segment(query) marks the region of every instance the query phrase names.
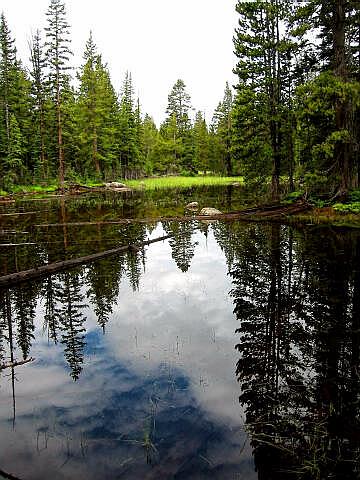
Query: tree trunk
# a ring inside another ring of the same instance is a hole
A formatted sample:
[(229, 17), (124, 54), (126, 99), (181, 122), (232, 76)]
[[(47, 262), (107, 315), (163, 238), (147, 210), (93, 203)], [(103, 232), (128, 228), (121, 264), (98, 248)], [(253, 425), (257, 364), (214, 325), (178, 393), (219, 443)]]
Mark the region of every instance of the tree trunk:
[(43, 179), (43, 180), (47, 180), (49, 177), (48, 165), (45, 159), (45, 143), (44, 138), (45, 134), (44, 117), (44, 112), (43, 105), (40, 105), (40, 160), (42, 169)]
[(58, 86), (57, 97), (57, 109), (58, 131), (58, 142), (59, 164), (59, 181), (61, 190), (65, 189), (64, 188), (65, 173), (64, 158), (63, 142), (62, 133), (62, 123), (61, 112), (60, 95), (59, 88)]
[[(346, 82), (348, 77), (348, 70), (347, 66), (345, 44), (346, 0), (337, 0), (334, 11), (333, 34), (334, 58), (334, 72), (341, 82)], [(351, 187), (352, 181), (352, 169), (349, 145), (348, 140), (345, 139), (337, 142), (335, 146), (335, 160), (337, 163), (341, 180), (340, 185), (340, 196), (346, 195)], [(347, 100), (341, 98), (337, 98), (336, 103), (336, 131), (343, 132), (349, 129), (349, 118), (350, 106)]]
[(101, 173), (99, 161), (98, 156), (98, 148), (97, 137), (97, 133), (95, 125), (94, 124), (93, 131), (93, 162), (94, 162), (97, 175), (100, 177)]

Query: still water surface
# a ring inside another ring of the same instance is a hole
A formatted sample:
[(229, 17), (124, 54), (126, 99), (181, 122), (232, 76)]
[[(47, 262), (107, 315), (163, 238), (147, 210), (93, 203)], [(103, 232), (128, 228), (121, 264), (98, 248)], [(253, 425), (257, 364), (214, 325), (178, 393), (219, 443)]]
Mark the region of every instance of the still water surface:
[[(120, 202), (110, 197), (83, 200), (82, 216), (77, 200), (36, 205), (36, 219), (8, 217), (2, 231), (16, 230), (34, 245), (19, 247), (3, 256), (2, 274), (26, 267), (169, 234), (169, 241), (156, 243), (138, 252), (112, 257), (35, 282), (1, 292), (0, 319), (0, 363), (34, 357), (36, 361), (0, 372), (0, 469), (26, 480), (59, 479), (296, 479), (359, 479), (360, 431), (359, 419), (360, 375), (360, 232), (308, 226), (297, 227), (233, 222), (152, 222), (148, 224), (33, 227), (34, 223), (52, 225), (65, 216), (67, 223), (94, 218), (101, 220), (150, 215), (144, 211), (150, 200), (139, 197)], [(185, 202), (194, 199), (192, 191), (166, 201), (179, 213)], [(206, 202), (218, 207), (227, 195), (215, 189), (206, 191)], [(151, 207), (166, 214), (166, 207), (159, 207), (160, 196)], [(228, 209), (235, 209), (231, 195), (226, 200)], [(30, 212), (29, 202), (23, 208)]]

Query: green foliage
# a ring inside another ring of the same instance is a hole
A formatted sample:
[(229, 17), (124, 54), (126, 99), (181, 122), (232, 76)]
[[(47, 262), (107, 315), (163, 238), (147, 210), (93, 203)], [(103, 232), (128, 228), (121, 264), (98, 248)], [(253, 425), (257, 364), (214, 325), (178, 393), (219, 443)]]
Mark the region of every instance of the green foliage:
[(83, 176), (95, 176), (102, 178), (112, 171), (113, 166), (118, 154), (118, 114), (119, 108), (116, 94), (111, 83), (109, 72), (102, 61), (101, 55), (97, 54), (96, 48), (91, 33), (85, 49), (84, 57), (85, 63), (81, 68), (78, 77), (80, 82), (79, 91), (76, 104), (75, 117), (77, 144), (77, 150), (76, 154), (80, 161), (80, 171)]
[(310, 171), (316, 169), (325, 173), (329, 171), (336, 175), (338, 166), (334, 163), (335, 149), (339, 144), (345, 145), (355, 143), (354, 132), (348, 129), (337, 130), (335, 125), (337, 102), (341, 101), (356, 108), (360, 107), (360, 92), (358, 82), (343, 82), (331, 72), (323, 72), (314, 80), (303, 85), (296, 90), (296, 105), (298, 157), (297, 161), (301, 164), (305, 164)]
[(338, 212), (343, 213), (349, 213), (360, 214), (360, 202), (353, 202), (351, 203), (345, 204), (341, 203), (337, 203), (333, 205), (333, 209)]
[(306, 172), (304, 176), (304, 185), (307, 193), (312, 193), (319, 192), (319, 193), (324, 190), (326, 185), (328, 185), (329, 178), (324, 175), (316, 171), (314, 172)]
[(351, 202), (360, 202), (360, 189), (356, 189), (356, 190), (351, 191), (349, 195)]
[(177, 132), (177, 136), (182, 136), (186, 133), (190, 126), (189, 110), (191, 109), (191, 99), (190, 95), (186, 92), (186, 85), (182, 79), (178, 79), (174, 85), (168, 97), (168, 106), (166, 112), (169, 119), (173, 118), (175, 121)]
[(352, 190), (349, 194), (349, 201), (346, 203), (337, 203), (333, 205), (333, 209), (338, 212), (342, 213), (346, 213), (359, 214), (360, 212), (360, 189)]
[(303, 191), (293, 191), (295, 192), (291, 192), (284, 197), (281, 203), (282, 203), (285, 205), (290, 205), (294, 203), (305, 195)]
[[(62, 186), (65, 181), (135, 179), (148, 175), (196, 175), (200, 171), (231, 175), (244, 175), (248, 185), (275, 199), (284, 191), (304, 190), (308, 198), (345, 194), (357, 184), (359, 176), (358, 143), (360, 136), (360, 100), (358, 35), (359, 12), (355, 2), (310, 0), (304, 3), (285, 0), (254, 0), (250, 2), (238, 1), (236, 7), (238, 22), (234, 37), (234, 46), (237, 62), (234, 71), (238, 78), (234, 94), (228, 82), (209, 126), (201, 110), (192, 116), (191, 97), (182, 78), (176, 81), (169, 94), (165, 120), (158, 129), (151, 116), (141, 113), (139, 98), (135, 101), (131, 72), (126, 73), (121, 93), (116, 92), (112, 84), (108, 67), (98, 52), (91, 34), (86, 44), (83, 64), (78, 70), (76, 88), (71, 74), (70, 61), (70, 37), (64, 1), (50, 0), (47, 14), (46, 41), (42, 40), (41, 32), (37, 30), (30, 43), (31, 68), (28, 73), (17, 58), (15, 44), (3, 13), (0, 19), (0, 187), (12, 189), (17, 184), (50, 182), (58, 176)], [(344, 15), (335, 7), (341, 4), (344, 8)], [(296, 197), (287, 197), (285, 201), (291, 202)]]
[[(65, 176), (66, 164), (63, 136), (66, 132), (65, 117), (70, 111), (66, 103), (70, 89), (69, 72), (70, 68), (69, 63), (70, 57), (72, 53), (69, 47), (70, 39), (69, 24), (67, 23), (65, 5), (61, 0), (51, 0), (49, 7), (46, 13), (47, 21), (47, 26), (45, 29), (47, 41), (46, 42), (46, 64), (48, 68), (46, 81), (49, 92), (49, 97), (52, 103), (51, 113), (53, 114), (52, 121), (53, 125), (56, 125), (56, 149), (58, 163), (60, 184), (63, 185)], [(69, 155), (72, 149), (67, 147)]]
[(233, 119), (232, 115), (233, 107), (233, 94), (227, 81), (225, 88), (223, 100), (218, 105), (214, 113), (211, 128), (213, 147), (213, 158), (212, 168), (224, 173), (228, 175), (232, 175), (234, 169), (233, 160), (232, 142), (233, 138)]
[(323, 208), (327, 206), (329, 206), (329, 201), (322, 200), (318, 198), (310, 196), (308, 200), (309, 203), (316, 208)]

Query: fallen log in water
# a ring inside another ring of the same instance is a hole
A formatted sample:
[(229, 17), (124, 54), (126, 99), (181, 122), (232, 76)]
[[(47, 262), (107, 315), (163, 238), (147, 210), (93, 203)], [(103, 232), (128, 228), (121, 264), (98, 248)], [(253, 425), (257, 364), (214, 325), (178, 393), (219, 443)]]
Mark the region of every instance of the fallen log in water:
[(31, 358), (25, 360), (12, 362), (5, 364), (0, 364), (0, 371), (10, 368), (12, 368), (29, 363), (29, 362), (33, 362), (35, 359), (31, 357)]
[(90, 255), (44, 265), (37, 268), (32, 269), (11, 274), (0, 277), (0, 288), (12, 286), (26, 281), (35, 279), (55, 273), (87, 263), (101, 259), (105, 257), (127, 251), (133, 251), (156, 242), (162, 241), (171, 237), (167, 235), (133, 245), (128, 245), (119, 247), (109, 250)]
[(288, 216), (303, 212), (313, 207), (305, 202), (300, 202), (295, 204), (287, 206), (279, 204), (268, 205), (246, 209), (240, 211), (225, 213), (210, 215), (192, 215), (169, 217), (141, 218), (142, 219), (127, 218), (111, 221), (70, 222), (64, 223), (38, 224), (33, 226), (37, 228), (60, 227), (69, 227), (90, 226), (95, 225), (99, 226), (104, 225), (119, 225), (135, 223), (142, 223), (146, 224), (160, 221), (165, 222), (171, 221), (184, 222), (196, 220), (202, 221), (205, 220), (238, 220), (251, 221), (262, 220), (278, 220), (283, 219)]

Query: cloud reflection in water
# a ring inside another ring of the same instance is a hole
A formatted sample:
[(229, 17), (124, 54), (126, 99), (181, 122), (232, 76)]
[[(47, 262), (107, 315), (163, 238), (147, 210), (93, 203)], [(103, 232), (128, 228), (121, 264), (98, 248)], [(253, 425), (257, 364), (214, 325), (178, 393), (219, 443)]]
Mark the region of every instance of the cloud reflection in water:
[(62, 344), (50, 345), (42, 332), (42, 317), (40, 308), (36, 319), (35, 342), (31, 354), (38, 359), (36, 364), (19, 367), (17, 371), (16, 396), (17, 417), (14, 432), (12, 428), (11, 385), (7, 378), (2, 379), (0, 394), (0, 422), (1, 438), (7, 439), (0, 455), (1, 467), (30, 479), (59, 479), (142, 478), (233, 478), (239, 471), (246, 479), (255, 478), (248, 446), (239, 454), (246, 440), (242, 430), (243, 421), (238, 402), (239, 391), (234, 372), (236, 358), (234, 333), (237, 326), (232, 313), (232, 303), (228, 296), (231, 285), (226, 276), (225, 260), (213, 237), (197, 234), (195, 240), (199, 242), (190, 268), (185, 274), (176, 267), (168, 244), (154, 244), (146, 252), (146, 272), (141, 278), (139, 291), (133, 292), (128, 280), (122, 280), (117, 301), (103, 336), (92, 310), (86, 310), (87, 320), (85, 356), (83, 370), (77, 382), (72, 381), (65, 366)]

